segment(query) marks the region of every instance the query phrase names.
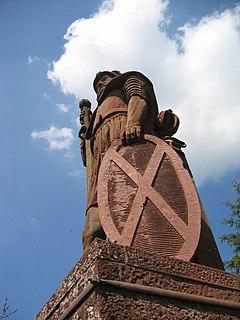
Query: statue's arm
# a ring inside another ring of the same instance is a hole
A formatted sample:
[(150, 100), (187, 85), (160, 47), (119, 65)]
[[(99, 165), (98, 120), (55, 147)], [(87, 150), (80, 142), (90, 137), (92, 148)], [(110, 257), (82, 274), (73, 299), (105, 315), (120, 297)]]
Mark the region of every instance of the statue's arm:
[(128, 114), (127, 121), (125, 129), (125, 135), (126, 143), (129, 144), (139, 141), (143, 136), (143, 129), (144, 119), (145, 119), (148, 107), (145, 99), (142, 98), (136, 95), (131, 97), (128, 104)]
[(139, 141), (143, 136), (143, 127), (146, 117), (148, 111), (147, 98), (144, 80), (140, 78), (135, 76), (130, 76), (127, 80), (124, 87), (124, 92), (126, 96), (128, 103), (128, 113), (126, 127), (123, 135), (123, 139), (125, 143), (130, 144)]

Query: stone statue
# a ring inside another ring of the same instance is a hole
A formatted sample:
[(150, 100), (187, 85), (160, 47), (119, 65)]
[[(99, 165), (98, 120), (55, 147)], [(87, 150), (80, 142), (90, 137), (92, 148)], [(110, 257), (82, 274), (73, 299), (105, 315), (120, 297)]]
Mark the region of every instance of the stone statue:
[(85, 99), (80, 101), (81, 114), (80, 119), (82, 126), (79, 133), (81, 140), (81, 152), (83, 163), (87, 168), (87, 201), (86, 220), (82, 240), (85, 253), (95, 237), (106, 239), (125, 245), (135, 246), (147, 250), (181, 259), (208, 265), (222, 269), (223, 265), (220, 257), (205, 214), (199, 199), (187, 161), (181, 149), (186, 146), (185, 143), (173, 137), (179, 127), (179, 119), (170, 109), (159, 113), (153, 86), (149, 79), (140, 72), (132, 71), (124, 73), (117, 71), (105, 71), (97, 73), (93, 84), (97, 97), (98, 105), (94, 112), (90, 111), (90, 102)]

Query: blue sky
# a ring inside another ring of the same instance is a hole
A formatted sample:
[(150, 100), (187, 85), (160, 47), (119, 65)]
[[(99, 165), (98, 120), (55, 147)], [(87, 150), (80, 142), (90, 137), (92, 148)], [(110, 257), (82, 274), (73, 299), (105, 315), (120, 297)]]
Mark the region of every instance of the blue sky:
[[(0, 134), (2, 153), (0, 164), (0, 203), (1, 207), (0, 224), (0, 247), (1, 253), (0, 276), (0, 304), (8, 297), (10, 305), (19, 311), (11, 318), (21, 320), (32, 319), (55, 290), (82, 254), (81, 236), (85, 215), (85, 171), (80, 160), (77, 119), (79, 114), (78, 103), (79, 98), (89, 98), (96, 105), (92, 84), (95, 73), (102, 69), (139, 70), (149, 76), (155, 87), (160, 109), (170, 106), (180, 117), (182, 127), (175, 136), (187, 142), (186, 154), (199, 187), (201, 197), (216, 239), (228, 230), (220, 223), (227, 211), (222, 202), (235, 199), (230, 182), (240, 174), (238, 139), (240, 132), (238, 121), (240, 96), (237, 88), (240, 78), (240, 27), (238, 1), (200, 1), (175, 0), (163, 3), (159, 0), (105, 1), (93, 0), (88, 1), (76, 0), (0, 0), (0, 30), (2, 46), (0, 57), (0, 95), (1, 101)], [(228, 259), (230, 252), (227, 247), (218, 243), (223, 259)]]

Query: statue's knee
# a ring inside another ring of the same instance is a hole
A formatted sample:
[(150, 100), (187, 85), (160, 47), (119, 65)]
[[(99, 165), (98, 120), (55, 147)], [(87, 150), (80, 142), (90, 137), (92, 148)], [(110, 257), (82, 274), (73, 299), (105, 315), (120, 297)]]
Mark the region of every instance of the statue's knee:
[(82, 235), (82, 240), (84, 251), (86, 251), (89, 247), (93, 240), (96, 238), (106, 239), (106, 237), (105, 233), (102, 228), (98, 212), (98, 208), (96, 207), (92, 207), (88, 209), (84, 229)]
[(93, 235), (101, 228), (101, 224), (98, 211), (98, 207), (90, 207), (87, 212), (86, 221), (84, 231), (84, 233), (91, 235)]

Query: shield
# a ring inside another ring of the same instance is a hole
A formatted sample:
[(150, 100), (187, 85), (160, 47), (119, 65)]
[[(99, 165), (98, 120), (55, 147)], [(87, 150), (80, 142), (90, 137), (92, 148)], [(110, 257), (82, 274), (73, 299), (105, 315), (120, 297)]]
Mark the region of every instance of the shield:
[(128, 146), (110, 147), (104, 156), (100, 167), (98, 181), (98, 202), (100, 219), (104, 230), (110, 241), (126, 246), (130, 246), (187, 261), (191, 260), (197, 247), (200, 235), (201, 210), (198, 195), (193, 181), (178, 154), (164, 141), (154, 136), (145, 135), (143, 142)]

